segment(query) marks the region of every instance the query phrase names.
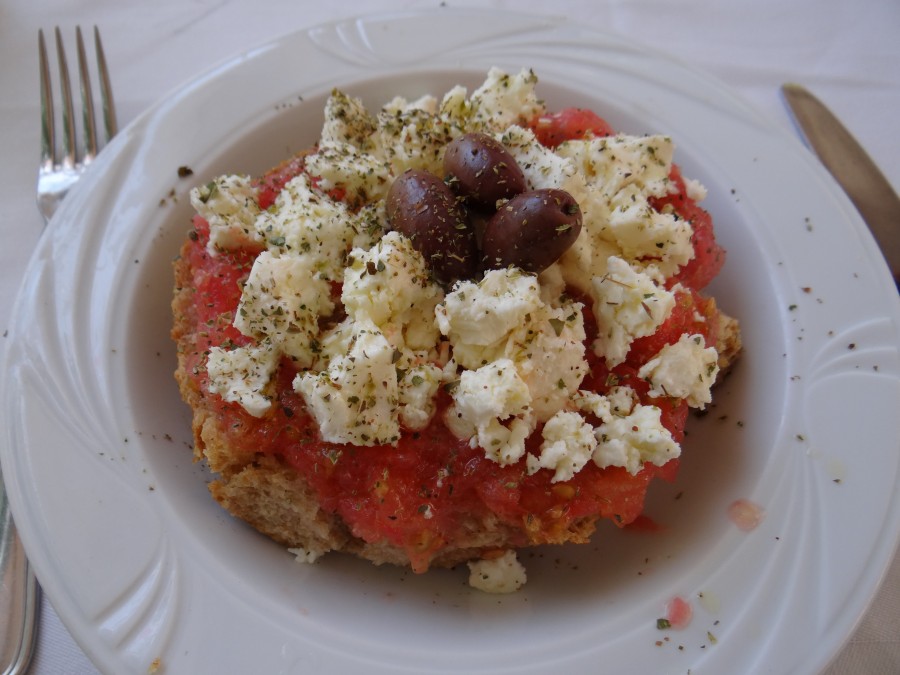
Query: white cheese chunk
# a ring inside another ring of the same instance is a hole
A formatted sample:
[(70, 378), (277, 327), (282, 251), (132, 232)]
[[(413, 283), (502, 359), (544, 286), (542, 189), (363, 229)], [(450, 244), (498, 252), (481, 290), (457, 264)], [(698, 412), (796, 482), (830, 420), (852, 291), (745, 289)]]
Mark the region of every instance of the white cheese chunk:
[(610, 203), (612, 209), (609, 216), (609, 231), (622, 251), (622, 256), (632, 261), (651, 261), (666, 275), (672, 274), (694, 256), (692, 240), (693, 230), (690, 223), (673, 212), (662, 213), (652, 207), (644, 194), (637, 193), (633, 185), (618, 193)]
[(598, 442), (592, 458), (597, 467), (621, 466), (633, 475), (638, 473), (646, 461), (661, 466), (680, 455), (680, 447), (661, 421), (661, 411), (658, 407), (636, 404), (630, 414), (623, 416), (611, 414), (605, 417), (603, 424), (596, 428), (595, 435)]
[(664, 346), (658, 353), (639, 370), (639, 376), (651, 383), (652, 387), (649, 393), (650, 397), (673, 397), (686, 399), (690, 407), (703, 409), (712, 400), (710, 390), (715, 381), (718, 371), (718, 355), (715, 347), (705, 347), (704, 336), (683, 334), (677, 343)]
[(518, 561), (515, 551), (509, 550), (497, 558), (467, 562), (470, 571), (469, 580), (470, 586), (484, 592), (501, 594), (514, 592), (521, 588), (527, 581), (527, 575), (524, 566)]
[(346, 310), (354, 319), (372, 321), (397, 348), (426, 349), (433, 347), (439, 336), (434, 317), (435, 306), (443, 299), (443, 290), (432, 280), (424, 259), (408, 238), (398, 232), (390, 232), (369, 250), (353, 249), (344, 276), (342, 300)]
[(530, 409), (531, 397), (527, 384), (520, 378), (513, 362), (508, 359), (500, 359), (475, 370), (466, 370), (461, 373), (459, 381), (452, 393), (453, 403), (446, 413), (445, 421), (457, 437), (470, 439), (472, 447), (479, 446), (485, 450), (485, 456), (503, 465), (515, 463), (525, 454), (524, 441), (534, 428)]
[(550, 482), (568, 481), (589, 462), (597, 445), (593, 428), (582, 416), (574, 412), (559, 411), (547, 421), (542, 431), (542, 441), (539, 458), (529, 454), (527, 459), (528, 471), (531, 474), (542, 468), (554, 470), (554, 475)]
[(689, 198), (697, 202), (703, 201), (707, 196), (708, 192), (706, 187), (698, 180), (691, 178), (684, 178), (685, 188), (685, 192)]
[(396, 96), (383, 107), (383, 111), (393, 114), (402, 113), (412, 110), (421, 110), (433, 114), (437, 114), (438, 110), (438, 101), (433, 95), (427, 94), (417, 99), (410, 101), (401, 96)]
[(348, 353), (331, 358), (327, 368), (318, 373), (308, 371), (299, 373), (294, 379), (293, 388), (300, 393), (318, 425), (322, 437), (325, 441), (369, 446), (396, 443), (400, 434), (397, 410), (399, 400), (396, 368), (393, 364), (394, 348), (373, 324), (356, 321)]
[(358, 98), (349, 96), (345, 93), (338, 90), (333, 90), (325, 106), (323, 128), (320, 139), (320, 145), (327, 146), (346, 143), (362, 149), (369, 147), (371, 137), (376, 131), (376, 120), (366, 109), (362, 101)]
[(489, 270), (480, 282), (466, 281), (457, 284), (436, 309), (437, 324), (441, 332), (449, 338), (454, 348), (454, 359), (465, 368), (477, 368), (493, 360), (498, 356), (510, 333), (525, 322), (525, 317), (539, 308), (542, 303), (536, 277), (515, 269)]
[(267, 339), (296, 361), (299, 367), (308, 367), (314, 359), (314, 342), (318, 332), (318, 320), (321, 315), (330, 315), (334, 308), (329, 285), (315, 270), (315, 260), (309, 255), (278, 254), (265, 250), (255, 260), (243, 290), (233, 325), (245, 335), (261, 340)]
[(312, 187), (306, 174), (300, 174), (287, 183), (270, 209), (261, 213), (255, 223), (255, 228), (270, 249), (295, 253), (307, 253), (314, 257), (316, 270), (325, 280), (342, 281), (345, 258), (352, 248), (359, 246), (367, 247), (378, 233), (379, 213), (366, 210), (360, 213), (351, 213), (346, 204), (335, 201)]
[(556, 149), (558, 154), (573, 161), (585, 182), (586, 188), (573, 193), (582, 209), (584, 226), (593, 239), (604, 239), (620, 248), (619, 256), (634, 264), (651, 262), (669, 276), (693, 257), (691, 225), (672, 212), (661, 212), (652, 206), (651, 198), (666, 196), (672, 187), (669, 177), (674, 149), (671, 139), (665, 136), (639, 136), (618, 135), (565, 142)]
[(525, 69), (514, 75), (509, 74), (494, 66), (489, 70), (485, 82), (471, 94), (470, 101), (475, 122), (489, 128), (504, 129), (512, 125), (524, 124), (544, 112), (544, 106), (535, 93), (537, 78), (533, 71)]
[(247, 246), (260, 246), (262, 239), (255, 229), (254, 223), (260, 211), (256, 198), (256, 192), (249, 177), (238, 175), (223, 175), (200, 187), (193, 188), (190, 193), (191, 204), (198, 214), (206, 220), (210, 228), (210, 234), (207, 249), (210, 255), (217, 256), (221, 250), (231, 250)]
[(581, 305), (567, 300), (555, 308), (542, 299), (537, 277), (514, 268), (489, 271), (479, 283), (465, 282), (458, 284), (436, 309), (437, 326), (448, 337), (453, 349), (453, 358), (462, 368), (475, 369), (501, 359), (511, 359), (521, 379), (529, 387), (532, 408), (539, 421), (547, 420), (566, 404), (569, 397), (576, 391), (588, 369), (583, 342), (585, 337)]
[(647, 461), (659, 466), (680, 455), (680, 447), (662, 423), (659, 407), (641, 405), (634, 390), (626, 386), (614, 386), (604, 395), (586, 390), (578, 392), (573, 401), (580, 411), (598, 418), (602, 423), (592, 431), (597, 442), (591, 455), (593, 462), (600, 468), (615, 466), (623, 467), (633, 474), (638, 473)]
[(558, 155), (539, 142), (532, 131), (517, 125), (509, 126), (502, 134), (495, 134), (495, 138), (505, 146), (521, 169), (529, 189), (541, 189), (550, 188), (567, 190), (577, 199), (584, 182), (577, 170), (575, 163), (572, 159)]
[(465, 130), (468, 126), (468, 121), (471, 116), (471, 107), (467, 95), (467, 89), (460, 85), (456, 85), (445, 93), (439, 105), (437, 113), (446, 124)]
[(296, 563), (308, 564), (312, 564), (321, 557), (324, 553), (323, 551), (315, 550), (310, 548), (300, 547), (287, 548), (289, 553), (294, 554)]
[(271, 406), (271, 398), (265, 391), (278, 362), (278, 352), (269, 343), (261, 346), (238, 347), (230, 350), (219, 347), (212, 347), (207, 361), (208, 387), (210, 392), (221, 396), (224, 400), (240, 404), (247, 412), (256, 417), (262, 416)]
[(613, 386), (607, 391), (606, 398), (609, 403), (609, 414), (621, 417), (629, 416), (638, 402), (637, 393), (630, 386)]
[(411, 108), (405, 110), (381, 111), (378, 116), (378, 146), (393, 175), (398, 176), (408, 169), (422, 169), (441, 176), (444, 148), (460, 131), (439, 116), (418, 108)]
[(390, 170), (388, 165), (376, 155), (364, 152), (349, 143), (335, 143), (320, 146), (318, 152), (308, 155), (305, 160), (306, 167), (310, 174), (320, 179), (319, 186), (322, 190), (343, 189), (347, 200), (355, 204), (360, 204), (377, 200), (385, 196), (390, 185)]
[(567, 301), (560, 307), (556, 308), (544, 305), (510, 335), (503, 353), (514, 361), (522, 379), (527, 383), (532, 397), (532, 408), (539, 422), (547, 420), (566, 405), (571, 397), (577, 390), (589, 369), (585, 357), (583, 317), (580, 304)]
[(428, 426), (432, 419), (436, 410), (435, 397), (443, 379), (443, 370), (434, 364), (424, 363), (405, 370), (399, 382), (399, 418), (403, 427), (412, 430), (421, 430)]
[(319, 334), (317, 341), (315, 358), (309, 369), (316, 372), (326, 369), (331, 359), (348, 354), (355, 338), (355, 321), (350, 317), (346, 317), (343, 321)]
[(663, 197), (668, 193), (674, 146), (670, 138), (665, 136), (637, 136), (621, 134), (613, 136), (594, 137), (589, 139), (566, 141), (556, 148), (560, 156), (572, 158), (590, 187), (611, 199), (627, 186), (636, 185), (640, 192), (649, 196)]
[(589, 214), (581, 203), (583, 218), (583, 228), (575, 242), (563, 255), (558, 262), (560, 273), (565, 282), (571, 285), (589, 296), (593, 296), (593, 280), (604, 276), (607, 272), (607, 264), (610, 257), (621, 257), (621, 249), (615, 242), (604, 239), (602, 235), (592, 229), (589, 225)]
[(606, 420), (611, 414), (611, 403), (608, 397), (593, 391), (587, 390), (580, 390), (573, 398), (573, 402), (577, 409), (586, 414), (591, 414), (600, 420)]
[(603, 356), (611, 367), (624, 361), (631, 344), (635, 338), (651, 335), (668, 317), (675, 303), (674, 294), (657, 284), (651, 273), (637, 270), (620, 258), (610, 257), (607, 262), (607, 275), (593, 279), (594, 311), (600, 329), (594, 348), (598, 356)]
[(587, 414), (591, 414), (601, 420), (609, 420), (612, 416), (623, 417), (631, 414), (637, 402), (636, 392), (629, 386), (612, 386), (605, 395), (586, 390), (578, 391), (573, 400), (578, 410)]

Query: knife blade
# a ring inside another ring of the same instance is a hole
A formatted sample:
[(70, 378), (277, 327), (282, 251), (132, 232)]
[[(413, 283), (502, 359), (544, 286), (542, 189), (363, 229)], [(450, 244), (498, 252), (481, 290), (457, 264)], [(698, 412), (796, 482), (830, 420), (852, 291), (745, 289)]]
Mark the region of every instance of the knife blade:
[(787, 83), (782, 86), (782, 94), (805, 141), (846, 193), (870, 229), (887, 262), (896, 283), (900, 289), (900, 199), (889, 182), (860, 144), (829, 109), (807, 89), (796, 83)]

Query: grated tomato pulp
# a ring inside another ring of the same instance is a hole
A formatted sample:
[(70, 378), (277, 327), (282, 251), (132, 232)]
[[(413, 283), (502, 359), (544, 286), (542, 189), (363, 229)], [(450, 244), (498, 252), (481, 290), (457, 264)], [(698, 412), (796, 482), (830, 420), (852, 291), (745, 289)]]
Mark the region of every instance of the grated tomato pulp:
[[(208, 393), (205, 363), (209, 348), (225, 344), (246, 345), (250, 340), (231, 325), (243, 286), (258, 250), (227, 251), (213, 257), (206, 252), (210, 229), (198, 215), (183, 254), (189, 258), (194, 294), (189, 320), (193, 325), (186, 371), (217, 416), (229, 442), (262, 454), (277, 456), (304, 476), (316, 494), (321, 508), (342, 518), (353, 535), (369, 542), (387, 541), (407, 552), (414, 572), (422, 572), (472, 524), (493, 516), (499, 524), (521, 534), (517, 546), (587, 540), (598, 516), (624, 527), (640, 516), (648, 486), (655, 477), (674, 480), (678, 459), (659, 467), (647, 462), (635, 476), (618, 466), (602, 469), (591, 463), (568, 481), (552, 483), (550, 470), (528, 475), (523, 461), (505, 467), (486, 458), (483, 450), (453, 436), (441, 419), (451, 397), (444, 391), (439, 396), (438, 411), (427, 428), (419, 432), (404, 432), (396, 446), (363, 447), (325, 442), (292, 383), (297, 370), (288, 358), (282, 359), (277, 372), (277, 399), (270, 414), (256, 419), (239, 406)], [(625, 362), (611, 370), (588, 348), (590, 371), (580, 388), (605, 393), (616, 384), (632, 386), (642, 403), (661, 407), (663, 423), (680, 444), (689, 406), (682, 400), (648, 397), (649, 385), (636, 375), (641, 364), (685, 333), (704, 335), (707, 344), (716, 344), (717, 311), (714, 302), (698, 293), (719, 271), (725, 252), (716, 244), (709, 215), (692, 200), (676, 167), (670, 176), (678, 191), (664, 200), (693, 225), (695, 256), (669, 283), (679, 283), (674, 311), (655, 334), (635, 340)], [(613, 133), (610, 126), (591, 112), (572, 109), (537, 119), (532, 124), (542, 142), (550, 147), (570, 138)], [(288, 179), (305, 169), (302, 160), (294, 157), (256, 181), (260, 205), (265, 209)], [(587, 344), (592, 342), (598, 329), (585, 301)], [(542, 434), (540, 426), (531, 436), (528, 449), (536, 453)], [(336, 284), (331, 294), (339, 307), (340, 289)]]

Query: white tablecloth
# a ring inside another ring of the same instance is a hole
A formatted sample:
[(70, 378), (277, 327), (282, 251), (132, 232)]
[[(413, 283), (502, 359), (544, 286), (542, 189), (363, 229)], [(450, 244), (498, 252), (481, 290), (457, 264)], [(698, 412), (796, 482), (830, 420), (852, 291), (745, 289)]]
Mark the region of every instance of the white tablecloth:
[[(75, 25), (101, 27), (112, 76), (122, 126), (178, 85), (241, 50), (282, 34), (328, 20), (383, 10), (436, 8), (440, 5), (485, 7), (564, 15), (674, 56), (719, 77), (779, 124), (791, 126), (777, 88), (786, 79), (807, 84), (841, 117), (884, 170), (896, 190), (900, 185), (900, 4), (895, 0), (596, 0), (441, 2), (437, 0), (362, 0), (352, 3), (287, 0), (7, 0), (0, 9), (0, 148), (0, 333), (5, 329), (29, 252), (35, 246), (42, 226), (33, 198), (39, 145), (37, 31), (59, 25), (72, 46)], [(829, 675), (900, 673), (900, 562), (896, 559), (871, 609), (829, 671)], [(97, 671), (73, 641), (45, 598), (43, 603), (37, 648), (31, 672), (44, 675), (92, 673)]]

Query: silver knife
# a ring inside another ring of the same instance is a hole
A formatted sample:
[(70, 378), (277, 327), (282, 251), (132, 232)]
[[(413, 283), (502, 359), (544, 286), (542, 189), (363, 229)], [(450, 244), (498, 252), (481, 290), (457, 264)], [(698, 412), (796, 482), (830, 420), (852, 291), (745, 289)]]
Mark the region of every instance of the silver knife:
[(870, 229), (884, 256), (895, 281), (900, 289), (900, 199), (888, 181), (859, 143), (821, 101), (799, 84), (787, 83), (782, 86), (783, 96), (804, 138), (824, 165), (845, 191)]

